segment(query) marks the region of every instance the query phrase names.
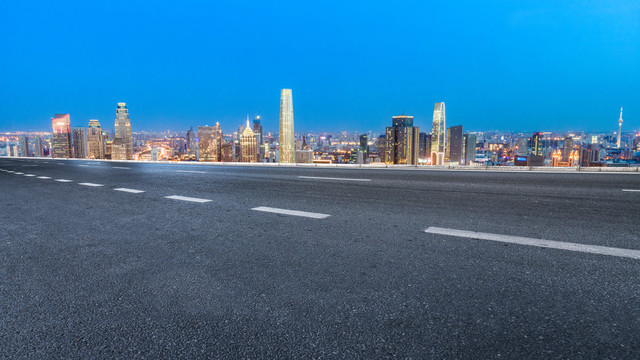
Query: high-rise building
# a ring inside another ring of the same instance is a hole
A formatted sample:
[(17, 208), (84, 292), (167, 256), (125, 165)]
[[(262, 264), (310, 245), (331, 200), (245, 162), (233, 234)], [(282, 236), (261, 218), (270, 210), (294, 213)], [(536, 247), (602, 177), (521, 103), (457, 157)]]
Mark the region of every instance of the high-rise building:
[(72, 130), (72, 141), (74, 158), (86, 158), (86, 133), (85, 128), (81, 127), (74, 127)]
[(447, 129), (447, 135), (445, 157), (449, 162), (457, 163), (459, 164), (462, 162), (463, 154), (462, 150), (463, 146), (463, 129), (461, 124), (457, 126), (452, 126)]
[(252, 163), (257, 162), (258, 154), (257, 139), (256, 135), (250, 126), (249, 122), (249, 118), (247, 115), (247, 125), (243, 131), (241, 137), (240, 143), (241, 153), (241, 162), (247, 162)]
[(258, 151), (259, 155), (258, 158), (258, 162), (262, 162), (265, 157), (265, 148), (264, 141), (263, 128), (261, 124), (261, 120), (259, 115), (258, 114), (253, 121), (253, 131), (256, 137), (257, 141)]
[(423, 161), (424, 162), (426, 162), (429, 157), (430, 159), (431, 147), (431, 135), (424, 132), (420, 132), (419, 135), (419, 159)]
[(20, 136), (19, 139), (19, 146), (20, 156), (23, 157), (30, 157), (28, 140), (27, 136)]
[(52, 146), (52, 158), (72, 158), (71, 132), (70, 127), (70, 114), (55, 114), (55, 116), (52, 120), (53, 133)]
[(544, 149), (543, 134), (540, 132), (535, 132), (531, 140), (531, 152), (533, 155), (540, 156), (544, 156)]
[(431, 151), (432, 165), (442, 165), (444, 162), (444, 158), (446, 146), (446, 126), (445, 105), (444, 101), (439, 103), (435, 103), (434, 109), (431, 139)]
[(280, 112), (280, 121), (279, 144), (279, 163), (295, 163), (295, 148), (294, 125), (294, 118), (292, 100), (292, 89), (281, 89)]
[(564, 137), (564, 142), (562, 154), (562, 161), (567, 162), (568, 162), (572, 152), (574, 148), (574, 141), (572, 137), (568, 136)]
[(128, 111), (126, 103), (122, 102), (117, 104), (116, 118), (115, 121), (115, 132), (112, 147), (111, 159), (115, 160), (132, 160), (133, 158), (131, 127)]
[(617, 148), (620, 148), (621, 146), (621, 127), (623, 122), (622, 115), (623, 109), (621, 106), (619, 121), (618, 119), (619, 127), (619, 128), (617, 136), (617, 143), (616, 141)]
[(197, 138), (196, 134), (193, 130), (193, 126), (187, 131), (186, 135), (186, 139), (187, 153), (190, 154), (195, 154), (197, 149)]
[(377, 156), (381, 162), (385, 162), (385, 151), (386, 139), (386, 135), (380, 135), (377, 140)]
[(368, 136), (367, 134), (364, 134), (360, 135), (359, 140), (360, 149), (362, 152), (363, 159), (362, 163), (366, 164), (367, 162), (368, 164), (369, 151), (368, 140)]
[(42, 138), (41, 136), (35, 136), (33, 140), (34, 155), (37, 157), (44, 157), (44, 147), (43, 143)]
[(471, 165), (472, 162), (475, 161), (476, 151), (477, 135), (469, 134), (463, 134), (463, 155), (464, 165)]
[(215, 162), (219, 161), (219, 157), (217, 151), (219, 147), (218, 140), (216, 134), (216, 126), (198, 126), (197, 130), (198, 132), (198, 149), (199, 153), (198, 160), (202, 162)]
[(413, 116), (393, 116), (392, 126), (386, 128), (385, 145), (385, 163), (390, 164), (418, 165), (419, 137), (419, 127), (413, 127)]
[(94, 119), (89, 121), (86, 137), (87, 141), (87, 158), (92, 159), (105, 159), (105, 141), (102, 129), (99, 121)]

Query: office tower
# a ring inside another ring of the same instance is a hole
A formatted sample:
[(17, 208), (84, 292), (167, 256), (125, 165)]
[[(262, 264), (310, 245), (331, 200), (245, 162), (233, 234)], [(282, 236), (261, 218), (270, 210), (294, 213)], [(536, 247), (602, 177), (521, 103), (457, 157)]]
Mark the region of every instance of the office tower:
[(52, 153), (53, 158), (72, 158), (71, 132), (70, 127), (70, 114), (56, 114), (52, 121), (53, 132), (52, 145), (53, 150)]
[(619, 121), (618, 119), (619, 127), (619, 128), (617, 136), (617, 143), (616, 141), (617, 148), (620, 148), (621, 146), (621, 127), (623, 122), (622, 115), (623, 108), (621, 106)]
[(462, 162), (463, 154), (462, 150), (463, 146), (463, 129), (461, 124), (457, 126), (453, 126), (447, 129), (447, 135), (445, 157), (448, 161), (460, 164)]
[(116, 118), (115, 121), (115, 132), (112, 147), (111, 159), (115, 160), (132, 160), (133, 158), (132, 140), (131, 129), (131, 125), (127, 108), (126, 103), (122, 102), (117, 104)]
[(529, 143), (530, 139), (528, 138), (520, 138), (519, 140), (518, 138), (517, 149), (518, 154), (523, 155), (529, 154)]
[(377, 140), (377, 155), (381, 162), (386, 162), (385, 155), (386, 136), (384, 135), (380, 135)]
[(263, 160), (265, 157), (265, 149), (263, 132), (263, 128), (261, 124), (261, 120), (259, 115), (258, 114), (253, 121), (253, 129), (254, 133), (256, 136), (259, 156), (258, 159), (259, 162), (263, 162)]
[(252, 163), (257, 162), (258, 153), (259, 155), (257, 144), (257, 138), (254, 132), (251, 128), (249, 122), (249, 118), (247, 115), (247, 125), (243, 131), (241, 137), (240, 143), (241, 153), (241, 162), (247, 162)]
[(368, 139), (368, 135), (366, 134), (362, 134), (364, 135), (360, 135), (359, 140), (360, 149), (362, 152), (363, 160), (364, 161), (360, 162), (365, 164), (368, 163), (369, 152)]
[(531, 152), (533, 155), (540, 156), (544, 156), (544, 151), (543, 134), (539, 132), (535, 132), (533, 136), (531, 142)]
[(419, 159), (423, 160), (425, 163), (427, 159), (430, 158), (431, 148), (431, 135), (424, 132), (420, 132), (419, 135)]
[(105, 159), (105, 143), (102, 129), (100, 124), (98, 120), (90, 120), (89, 123), (86, 136), (87, 140), (87, 158), (92, 159)]
[(27, 136), (20, 136), (19, 139), (19, 144), (20, 156), (23, 157), (29, 157), (29, 151), (28, 140)]
[(294, 120), (292, 100), (292, 93), (291, 89), (281, 89), (280, 112), (280, 121), (279, 144), (279, 163), (295, 163), (295, 148), (294, 125)]
[(464, 165), (471, 165), (472, 162), (475, 161), (476, 151), (477, 136), (472, 134), (463, 134), (463, 155)]
[(574, 142), (572, 137), (568, 136), (564, 138), (564, 142), (562, 154), (562, 161), (567, 162), (568, 162), (571, 155), (571, 153), (574, 147)]
[(72, 130), (72, 141), (74, 158), (86, 158), (86, 133), (84, 127), (74, 127)]
[(386, 128), (385, 145), (385, 162), (388, 164), (418, 165), (419, 137), (419, 127), (413, 127), (413, 116), (402, 116), (393, 116), (392, 126)]
[(197, 130), (198, 132), (198, 149), (199, 153), (198, 160), (204, 162), (215, 162), (220, 161), (219, 158), (218, 150), (220, 147), (219, 140), (217, 136), (216, 126), (198, 126)]
[(187, 131), (186, 135), (186, 139), (187, 153), (190, 154), (194, 154), (196, 153), (197, 145), (197, 138), (196, 134), (193, 130), (193, 126)]
[(33, 140), (34, 156), (39, 157), (44, 157), (44, 148), (42, 138), (41, 136), (35, 136)]
[(435, 103), (433, 118), (433, 124), (431, 138), (431, 151), (432, 165), (442, 165), (444, 162), (444, 158), (446, 146), (446, 135), (445, 131), (446, 127), (445, 105), (444, 101), (439, 103)]

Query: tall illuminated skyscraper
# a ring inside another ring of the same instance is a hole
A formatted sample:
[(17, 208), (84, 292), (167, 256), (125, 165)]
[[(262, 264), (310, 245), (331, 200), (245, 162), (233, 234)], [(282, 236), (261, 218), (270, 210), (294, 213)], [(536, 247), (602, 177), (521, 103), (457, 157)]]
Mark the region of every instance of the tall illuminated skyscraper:
[(221, 155), (222, 143), (222, 131), (219, 123), (217, 122), (215, 126), (198, 126), (198, 160), (204, 162), (218, 162), (222, 161)]
[(243, 131), (241, 135), (240, 145), (241, 151), (241, 162), (248, 162), (252, 163), (257, 162), (258, 153), (257, 140), (256, 134), (254, 132), (251, 128), (249, 123), (249, 119), (247, 116), (247, 126)]
[(52, 120), (53, 133), (52, 144), (52, 158), (72, 158), (71, 132), (70, 127), (70, 114), (55, 114), (55, 116)]
[(117, 104), (117, 107), (115, 123), (115, 132), (112, 147), (112, 160), (132, 160), (133, 158), (132, 144), (131, 125), (127, 108), (126, 103), (122, 102)]
[(88, 125), (86, 139), (87, 137), (87, 157), (90, 159), (105, 159), (105, 141), (101, 127), (101, 126), (98, 120), (90, 120)]
[(623, 108), (621, 106), (619, 121), (618, 119), (619, 124), (619, 128), (617, 136), (617, 143), (616, 141), (617, 148), (620, 148), (621, 146), (621, 127), (623, 122), (622, 115)]
[(544, 156), (544, 144), (543, 139), (544, 135), (540, 132), (536, 132), (532, 137), (531, 142), (531, 152), (533, 155), (540, 156)]
[(431, 139), (431, 151), (432, 165), (442, 165), (444, 162), (444, 158), (446, 146), (446, 126), (445, 105), (444, 101), (439, 103), (435, 103), (433, 118), (433, 123)]
[(292, 89), (282, 89), (281, 92), (280, 115), (280, 126), (279, 141), (280, 163), (295, 163), (295, 148), (294, 125), (294, 120), (292, 100)]
[(265, 156), (264, 137), (263, 132), (263, 128), (261, 124), (260, 116), (258, 114), (253, 121), (253, 130), (255, 135), (256, 135), (258, 150), (259, 155), (258, 162), (263, 162), (263, 160)]
[(86, 158), (86, 133), (85, 128), (81, 127), (74, 127), (72, 131), (72, 138), (73, 150), (74, 158)]

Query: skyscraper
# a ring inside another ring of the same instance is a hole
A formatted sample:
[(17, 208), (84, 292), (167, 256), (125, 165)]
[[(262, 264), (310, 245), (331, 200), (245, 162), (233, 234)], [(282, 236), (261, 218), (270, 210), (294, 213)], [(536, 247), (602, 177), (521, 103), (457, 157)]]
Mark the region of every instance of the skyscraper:
[(194, 154), (196, 153), (197, 145), (196, 140), (197, 142), (197, 137), (195, 132), (193, 131), (193, 127), (192, 127), (186, 132), (187, 152), (189, 154)]
[(623, 122), (622, 115), (623, 108), (621, 106), (619, 121), (618, 119), (619, 127), (619, 128), (617, 136), (617, 143), (616, 141), (617, 148), (620, 148), (621, 146), (621, 127)]
[(217, 140), (215, 134), (215, 126), (198, 126), (197, 130), (198, 132), (198, 149), (199, 153), (198, 160), (202, 162), (214, 162), (219, 161), (217, 155), (216, 148), (217, 150)]
[(20, 156), (23, 157), (28, 157), (30, 156), (29, 151), (28, 139), (27, 136), (20, 136), (19, 139), (19, 144)]
[(133, 158), (132, 144), (131, 125), (127, 108), (126, 103), (122, 102), (117, 104), (117, 107), (115, 123), (115, 132), (112, 147), (112, 153), (111, 158), (114, 160), (132, 160)]
[(263, 128), (261, 124), (260, 116), (258, 114), (253, 121), (253, 130), (255, 135), (256, 135), (258, 150), (259, 155), (258, 162), (262, 162), (265, 157), (265, 150), (263, 134)]
[(531, 151), (533, 155), (540, 156), (545, 156), (544, 151), (543, 134), (540, 132), (535, 132), (531, 140)]
[(87, 157), (90, 159), (105, 159), (105, 141), (101, 127), (101, 126), (98, 120), (90, 120), (89, 123), (86, 136), (87, 140)]
[(444, 162), (444, 158), (446, 146), (446, 131), (445, 133), (446, 126), (445, 105), (444, 101), (439, 103), (435, 103), (433, 118), (433, 124), (431, 138), (431, 151), (432, 165), (442, 165)]
[(385, 145), (385, 163), (392, 164), (418, 165), (419, 137), (419, 127), (413, 127), (413, 116), (403, 116), (394, 116), (392, 119), (392, 126), (386, 128)]
[(70, 125), (70, 114), (55, 114), (55, 116), (52, 120), (53, 134), (52, 145), (53, 149), (52, 154), (52, 158), (71, 158), (72, 156), (71, 134)]
[(476, 151), (477, 135), (467, 134), (463, 134), (463, 155), (464, 165), (471, 165), (472, 162), (475, 161)]
[(248, 162), (252, 163), (257, 162), (258, 152), (257, 142), (257, 138), (255, 134), (251, 128), (249, 122), (249, 118), (247, 115), (247, 125), (243, 131), (241, 137), (240, 143), (241, 153), (241, 162)]
[(86, 136), (85, 128), (81, 127), (74, 127), (72, 131), (72, 138), (73, 150), (74, 158), (86, 158), (86, 139), (85, 134)]
[(292, 100), (292, 89), (281, 89), (280, 116), (279, 148), (280, 156), (279, 163), (295, 163), (295, 148), (294, 125), (294, 120)]
[(44, 148), (42, 138), (41, 136), (35, 136), (33, 140), (34, 153), (36, 157), (43, 157), (44, 155)]
[(420, 132), (419, 135), (419, 159), (423, 160), (425, 163), (427, 159), (430, 158), (431, 148), (431, 135), (424, 132)]
[(369, 151), (368, 140), (368, 136), (367, 134), (363, 134), (359, 136), (360, 150), (361, 150), (363, 155), (363, 159), (362, 163), (366, 164), (367, 162), (368, 164)]
[(460, 164), (462, 162), (463, 154), (462, 150), (463, 146), (463, 129), (461, 124), (457, 126), (453, 126), (447, 129), (447, 135), (445, 157), (448, 161), (452, 162), (456, 162)]
[(564, 142), (562, 154), (562, 161), (567, 162), (568, 162), (574, 147), (574, 141), (572, 137), (568, 136), (564, 137)]

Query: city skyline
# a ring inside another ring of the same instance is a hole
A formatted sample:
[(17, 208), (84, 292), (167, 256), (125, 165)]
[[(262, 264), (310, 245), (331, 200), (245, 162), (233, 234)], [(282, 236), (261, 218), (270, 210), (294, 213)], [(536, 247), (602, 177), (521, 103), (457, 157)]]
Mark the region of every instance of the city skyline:
[[(385, 127), (390, 116), (404, 113), (414, 116), (417, 126), (427, 126), (433, 102), (446, 102), (451, 108), (448, 115), (451, 122), (466, 124), (468, 130), (558, 131), (581, 130), (592, 131), (615, 130), (619, 106), (625, 106), (625, 128), (640, 129), (640, 105), (636, 94), (640, 92), (640, 48), (639, 4), (628, 0), (606, 5), (583, 1), (566, 4), (527, 1), (516, 4), (432, 3), (402, 3), (390, 8), (382, 3), (367, 3), (365, 7), (354, 4), (336, 4), (313, 10), (307, 5), (293, 3), (275, 7), (268, 4), (185, 4), (177, 8), (168, 4), (154, 4), (154, 14), (145, 14), (139, 5), (126, 7), (135, 21), (117, 20), (121, 26), (113, 26), (112, 19), (119, 18), (119, 6), (99, 5), (95, 12), (74, 2), (25, 8), (25, 3), (6, 4), (7, 21), (0, 25), (10, 57), (2, 57), (0, 63), (6, 71), (0, 104), (0, 131), (42, 130), (51, 113), (72, 113), (73, 126), (84, 125), (91, 118), (110, 124), (113, 103), (124, 100), (132, 105), (139, 129), (182, 129), (203, 124), (240, 122), (247, 114), (262, 116), (264, 128), (273, 131), (278, 127), (278, 107), (273, 105), (273, 94), (282, 88), (296, 89), (296, 128), (306, 131), (364, 130)], [(51, 17), (65, 17), (74, 21), (70, 28), (42, 26)], [(389, 17), (402, 19), (406, 27), (395, 27)], [(400, 50), (408, 54), (399, 62), (395, 54)], [(172, 18), (172, 28), (166, 28), (165, 18)], [(289, 39), (292, 26), (297, 32)], [(465, 27), (448, 26), (463, 23)]]

